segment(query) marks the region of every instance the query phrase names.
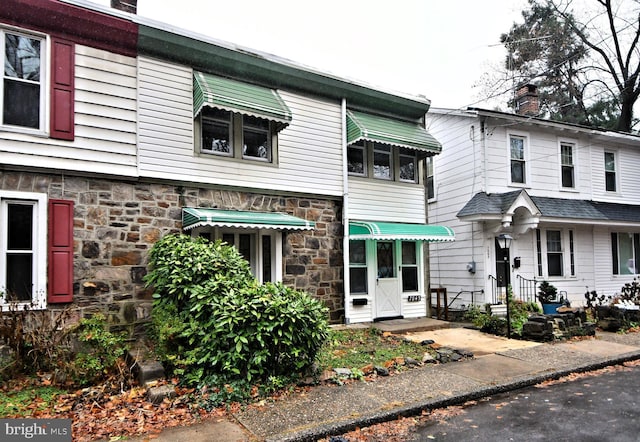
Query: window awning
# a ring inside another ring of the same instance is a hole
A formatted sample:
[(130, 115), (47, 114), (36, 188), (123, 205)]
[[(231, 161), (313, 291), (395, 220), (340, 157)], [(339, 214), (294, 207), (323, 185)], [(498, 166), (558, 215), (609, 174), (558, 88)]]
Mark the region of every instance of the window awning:
[(262, 212), (244, 211), (224, 210), (208, 208), (195, 208), (187, 207), (182, 210), (183, 226), (183, 230), (189, 230), (196, 227), (207, 226), (242, 228), (272, 229), (281, 230), (312, 230), (315, 226), (314, 222), (306, 220), (286, 214), (273, 212)]
[(353, 240), (418, 240), (432, 242), (438, 242), (455, 241), (455, 236), (453, 230), (449, 227), (437, 225), (397, 223), (372, 221), (349, 221), (349, 238)]
[(266, 119), (279, 123), (282, 129), (292, 121), (292, 113), (276, 90), (195, 71), (193, 85), (194, 116), (200, 113), (203, 107), (206, 106)]
[(347, 141), (350, 144), (363, 140), (398, 146), (423, 151), (430, 153), (436, 154), (440, 152), (442, 148), (441, 144), (419, 124), (410, 122), (392, 119), (352, 110), (347, 110)]

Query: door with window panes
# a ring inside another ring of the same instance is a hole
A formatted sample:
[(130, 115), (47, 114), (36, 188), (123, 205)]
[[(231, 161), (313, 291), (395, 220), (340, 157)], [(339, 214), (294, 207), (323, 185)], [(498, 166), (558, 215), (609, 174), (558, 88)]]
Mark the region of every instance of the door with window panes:
[(375, 249), (376, 283), (375, 290), (375, 310), (376, 318), (397, 317), (402, 316), (402, 304), (403, 294), (410, 293), (417, 293), (419, 289), (417, 243), (412, 241), (377, 241)]

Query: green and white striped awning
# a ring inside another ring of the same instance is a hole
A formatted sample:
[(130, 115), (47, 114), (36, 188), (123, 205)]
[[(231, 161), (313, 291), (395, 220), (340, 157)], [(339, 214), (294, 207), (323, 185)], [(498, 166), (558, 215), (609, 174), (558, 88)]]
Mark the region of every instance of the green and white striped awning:
[(393, 119), (347, 109), (347, 140), (349, 144), (364, 140), (419, 150), (434, 154), (440, 153), (442, 147), (440, 143), (424, 128), (417, 123)]
[(183, 226), (183, 230), (189, 230), (196, 227), (209, 226), (240, 228), (275, 229), (278, 230), (311, 230), (315, 228), (315, 223), (287, 214), (272, 212), (239, 211), (229, 210), (224, 210), (209, 208), (195, 208), (187, 207), (182, 210)]
[(266, 119), (279, 123), (279, 129), (286, 127), (292, 121), (292, 113), (278, 93), (272, 89), (195, 71), (193, 79), (193, 90), (194, 116), (198, 115), (204, 106), (220, 109)]
[(455, 234), (451, 228), (444, 226), (424, 224), (394, 223), (390, 222), (368, 221), (349, 221), (349, 238), (353, 240), (416, 240), (432, 242), (446, 242), (455, 240)]

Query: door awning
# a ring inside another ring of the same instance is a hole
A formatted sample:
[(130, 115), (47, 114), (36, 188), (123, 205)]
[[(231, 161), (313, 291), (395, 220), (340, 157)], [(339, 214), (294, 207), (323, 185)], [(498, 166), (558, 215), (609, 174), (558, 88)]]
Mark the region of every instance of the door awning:
[(453, 230), (449, 227), (437, 225), (398, 223), (371, 221), (349, 221), (349, 238), (353, 240), (418, 240), (432, 242), (438, 242), (455, 241), (455, 236)]
[(272, 229), (281, 230), (312, 230), (315, 226), (314, 222), (306, 220), (286, 214), (273, 212), (264, 212), (244, 211), (224, 210), (208, 208), (193, 208), (189, 207), (182, 210), (183, 230), (189, 230), (196, 227), (209, 226), (240, 228)]
[(350, 144), (363, 140), (398, 146), (435, 154), (440, 153), (442, 147), (440, 143), (419, 124), (410, 122), (387, 118), (357, 111), (347, 110), (347, 141)]
[(216, 76), (201, 72), (195, 71), (193, 85), (194, 116), (198, 115), (204, 106), (230, 111), (278, 122), (281, 129), (286, 126), (292, 121), (292, 113), (278, 93), (272, 89)]

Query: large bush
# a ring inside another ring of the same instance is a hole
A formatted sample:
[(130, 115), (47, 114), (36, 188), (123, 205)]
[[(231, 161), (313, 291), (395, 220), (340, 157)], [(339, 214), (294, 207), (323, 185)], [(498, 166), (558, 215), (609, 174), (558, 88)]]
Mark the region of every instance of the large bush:
[(261, 383), (273, 377), (286, 376), (300, 373), (313, 362), (328, 333), (327, 310), (307, 294), (275, 283), (258, 284), (251, 274), (249, 265), (234, 248), (218, 241), (211, 242), (182, 235), (169, 235), (157, 242), (150, 254), (150, 271), (146, 282), (155, 287), (152, 329), (150, 334), (157, 342), (159, 351), (167, 366), (191, 385), (238, 383)]

